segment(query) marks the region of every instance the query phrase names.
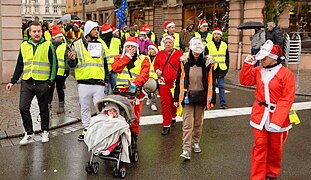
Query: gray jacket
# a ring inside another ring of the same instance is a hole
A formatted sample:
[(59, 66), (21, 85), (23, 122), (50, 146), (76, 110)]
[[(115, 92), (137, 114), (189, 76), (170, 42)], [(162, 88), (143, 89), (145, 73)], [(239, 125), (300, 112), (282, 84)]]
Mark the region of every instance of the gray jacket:
[(261, 30), (258, 30), (258, 32), (257, 30), (252, 38), (251, 42), (252, 48), (257, 49), (259, 49), (261, 45), (262, 46), (265, 42), (265, 31)]

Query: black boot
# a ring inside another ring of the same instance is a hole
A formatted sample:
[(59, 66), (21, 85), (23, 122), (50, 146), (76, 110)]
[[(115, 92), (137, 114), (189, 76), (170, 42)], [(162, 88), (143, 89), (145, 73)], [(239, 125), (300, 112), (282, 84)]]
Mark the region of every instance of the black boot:
[(171, 127), (175, 127), (176, 125), (176, 119), (172, 119), (171, 126)]
[(162, 133), (160, 134), (165, 135), (169, 134), (170, 128), (171, 127), (163, 127)]
[(277, 178), (276, 177), (272, 178), (274, 177), (268, 177), (267, 175), (266, 180), (277, 180)]
[(137, 134), (136, 133), (132, 133), (131, 136), (131, 141), (132, 149), (136, 149), (137, 147)]

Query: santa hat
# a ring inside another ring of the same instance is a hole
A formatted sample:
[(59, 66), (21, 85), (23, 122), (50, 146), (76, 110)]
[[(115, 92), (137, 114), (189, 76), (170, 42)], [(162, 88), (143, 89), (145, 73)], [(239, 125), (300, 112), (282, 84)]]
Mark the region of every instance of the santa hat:
[(157, 54), (159, 50), (158, 48), (158, 45), (157, 44), (153, 44), (148, 46), (148, 51), (150, 48), (153, 49), (156, 53)]
[(163, 43), (166, 39), (169, 39), (173, 41), (173, 43), (175, 39), (174, 36), (170, 35), (167, 35), (162, 38)]
[(169, 22), (165, 22), (164, 25), (164, 31), (166, 32), (169, 27), (174, 26), (175, 26), (175, 23), (171, 22), (167, 21)]
[(104, 34), (110, 32), (112, 32), (112, 30), (111, 26), (107, 23), (106, 23), (102, 25), (102, 30), (101, 28), (102, 34)]
[(203, 26), (208, 26), (208, 22), (207, 24), (206, 20), (202, 19), (199, 23), (199, 28), (201, 28)]
[(146, 30), (145, 26), (141, 26), (140, 29), (140, 34), (145, 34), (146, 36)]
[(118, 105), (112, 102), (110, 102), (101, 110), (104, 111), (114, 109), (115, 109), (118, 115), (120, 112)]
[(63, 36), (62, 32), (59, 27), (59, 26), (55, 24), (54, 26), (53, 24), (52, 35), (53, 40), (54, 39), (58, 37)]
[(215, 29), (214, 27), (212, 34), (217, 33), (218, 33), (222, 35), (222, 32), (220, 28), (216, 27)]
[(112, 27), (112, 33), (114, 34), (120, 30), (114, 27)]
[(146, 31), (149, 30), (150, 32), (150, 26), (151, 25), (147, 24), (142, 25), (145, 27)]
[(89, 20), (87, 21), (86, 22), (84, 28), (84, 37), (85, 37), (91, 32), (93, 28), (98, 27), (98, 23), (94, 22), (90, 20)]
[(201, 38), (197, 37), (193, 37), (189, 42), (189, 48), (193, 51), (197, 53), (202, 53), (204, 49), (204, 45)]
[(125, 47), (131, 45), (137, 47), (137, 54), (139, 54), (138, 48), (139, 46), (137, 42), (137, 38), (135, 37), (128, 37), (125, 42), (123, 48), (122, 56), (123, 55), (125, 54)]
[(125, 29), (127, 27), (129, 27), (125, 24), (120, 28)]
[(81, 24), (79, 21), (75, 23), (74, 22), (74, 26), (78, 27), (79, 28)]

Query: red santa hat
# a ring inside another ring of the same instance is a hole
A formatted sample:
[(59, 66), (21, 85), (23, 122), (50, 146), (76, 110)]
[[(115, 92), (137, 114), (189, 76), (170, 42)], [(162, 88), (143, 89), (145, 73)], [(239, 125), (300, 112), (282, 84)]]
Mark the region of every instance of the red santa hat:
[(202, 19), (203, 20), (200, 20), (199, 24), (199, 28), (201, 28), (203, 26), (208, 26), (208, 22), (207, 24), (206, 20)]
[(166, 39), (169, 39), (173, 41), (173, 43), (175, 39), (174, 36), (170, 35), (167, 35), (162, 38), (163, 43)]
[(125, 29), (127, 27), (129, 27), (125, 24), (120, 28)]
[(79, 28), (81, 24), (79, 21), (75, 23), (74, 22), (74, 26), (78, 27)]
[(157, 44), (153, 44), (148, 46), (148, 50), (151, 49), (155, 50), (156, 54), (158, 53), (159, 49), (158, 50), (158, 45)]
[(114, 34), (120, 30), (114, 27), (112, 27), (112, 33)]
[(101, 30), (103, 35), (104, 34), (110, 32), (112, 32), (112, 30), (111, 26), (107, 23), (103, 24)]
[(168, 28), (172, 26), (175, 26), (175, 23), (171, 22), (167, 21), (169, 22), (165, 22), (164, 25), (164, 29), (166, 32)]
[(137, 54), (139, 54), (138, 48), (139, 46), (137, 42), (137, 38), (135, 37), (128, 37), (125, 42), (123, 48), (122, 56), (123, 55), (125, 54), (125, 47), (131, 45), (137, 47)]
[(215, 29), (214, 27), (212, 34), (217, 33), (221, 34), (222, 36), (222, 30), (220, 28), (216, 27)]
[(140, 34), (145, 34), (146, 36), (146, 29), (144, 25), (140, 27)]
[(59, 27), (59, 26), (55, 24), (54, 26), (53, 24), (52, 33), (52, 38), (54, 39), (58, 37), (63, 36), (62, 32)]
[(150, 32), (150, 25), (148, 24), (144, 24), (144, 25), (146, 29), (146, 31), (149, 30)]

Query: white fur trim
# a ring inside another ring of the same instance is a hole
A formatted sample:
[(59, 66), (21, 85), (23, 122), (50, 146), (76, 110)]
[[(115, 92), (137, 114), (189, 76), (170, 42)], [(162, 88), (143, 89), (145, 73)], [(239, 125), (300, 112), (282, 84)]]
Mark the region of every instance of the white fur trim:
[(120, 30), (118, 29), (117, 29), (112, 32), (114, 34)]
[(278, 56), (274, 54), (271, 54), (271, 53), (267, 56), (269, 57), (276, 60), (277, 58), (278, 60)]
[(138, 43), (134, 42), (130, 41), (132, 42), (125, 42), (124, 44), (124, 48), (127, 46), (131, 45), (137, 47), (138, 47)]
[(273, 123), (270, 123), (269, 126), (269, 128), (272, 128), (276, 130), (280, 130), (281, 128), (281, 127)]
[(150, 31), (150, 28), (147, 28), (145, 29)]
[(155, 50), (156, 52), (157, 53), (158, 53), (158, 49), (153, 45), (149, 45), (148, 48), (148, 49), (151, 48)]
[(175, 23), (172, 22), (166, 25), (166, 29), (167, 29), (171, 26), (175, 26)]
[(200, 28), (205, 25), (209, 26), (208, 25), (206, 22), (202, 24), (201, 23)]
[(148, 34), (144, 31), (140, 31), (139, 34), (146, 34), (144, 35)]
[(129, 57), (131, 60), (132, 58), (132, 56), (128, 53), (124, 54)]
[(156, 72), (157, 73), (161, 71), (160, 69), (157, 69)]
[(54, 39), (58, 37), (60, 37), (64, 35), (61, 33), (58, 34), (52, 37)]
[(104, 31), (102, 31), (102, 34), (109, 33), (107, 32), (112, 32), (112, 29), (110, 27), (108, 30)]
[(222, 31), (218, 30), (214, 30), (212, 33), (212, 34), (217, 33), (221, 34), (222, 36)]
[(163, 37), (162, 41), (164, 42), (166, 39), (169, 39), (173, 41), (174, 43), (174, 38), (168, 35), (168, 36)]

